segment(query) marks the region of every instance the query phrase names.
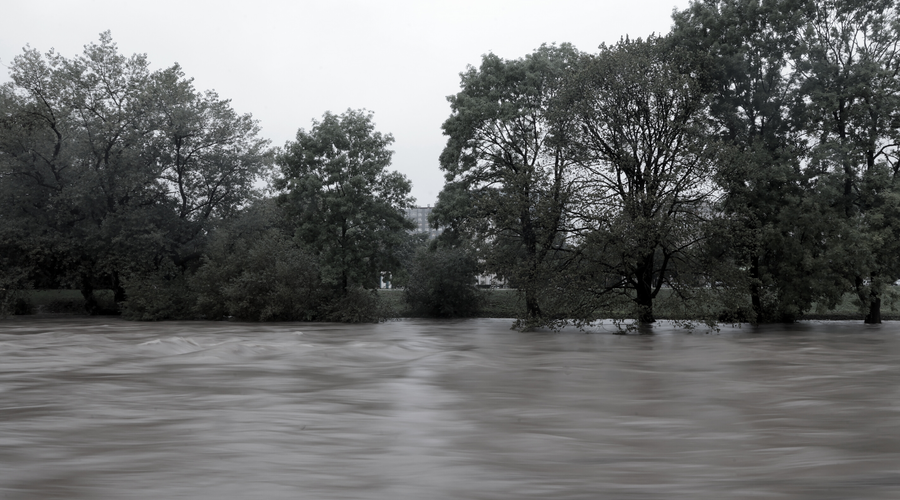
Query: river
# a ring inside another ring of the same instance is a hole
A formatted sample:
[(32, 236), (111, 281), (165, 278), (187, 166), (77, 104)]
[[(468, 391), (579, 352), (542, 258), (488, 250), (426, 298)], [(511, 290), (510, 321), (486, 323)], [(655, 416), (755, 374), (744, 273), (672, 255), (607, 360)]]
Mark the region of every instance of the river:
[(685, 331), (660, 323), (651, 335), (613, 335), (610, 327), (597, 326), (591, 333), (511, 332), (510, 320), (486, 319), (451, 321), (406, 320), (370, 325), (204, 322), (135, 323), (112, 318), (73, 318), (0, 320), (0, 499), (555, 499), (900, 499), (900, 323), (867, 326), (854, 322), (824, 322), (772, 327)]

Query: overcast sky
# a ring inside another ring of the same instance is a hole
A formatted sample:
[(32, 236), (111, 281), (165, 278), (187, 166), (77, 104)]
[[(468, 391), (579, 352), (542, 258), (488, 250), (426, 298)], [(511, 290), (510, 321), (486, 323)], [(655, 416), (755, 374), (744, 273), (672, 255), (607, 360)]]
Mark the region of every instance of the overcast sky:
[(1, 1), (4, 21), (0, 36), (0, 81), (8, 81), (8, 66), (27, 43), (43, 53), (53, 48), (68, 58), (81, 53), (85, 44), (97, 41), (101, 32), (110, 30), (121, 54), (146, 53), (154, 70), (178, 62), (199, 90), (214, 89), (240, 113), (251, 113), (262, 125), (262, 134), (278, 147), (295, 137), (298, 128), (310, 129), (311, 121), (329, 111), (340, 113), (349, 108), (372, 110), (377, 130), (395, 136), (393, 166), (413, 182), (413, 193), (419, 205), (432, 205), (444, 182), (437, 161), (445, 142), (440, 127), (451, 111), (445, 97), (459, 91), (459, 73), (469, 65), (478, 66), (482, 54), (492, 52), (506, 59), (521, 58), (544, 43), (570, 42), (582, 51), (593, 52), (601, 42), (613, 43), (626, 34), (634, 38), (669, 32), (672, 10), (687, 8), (690, 0), (542, 0), (300, 1), (86, 0)]

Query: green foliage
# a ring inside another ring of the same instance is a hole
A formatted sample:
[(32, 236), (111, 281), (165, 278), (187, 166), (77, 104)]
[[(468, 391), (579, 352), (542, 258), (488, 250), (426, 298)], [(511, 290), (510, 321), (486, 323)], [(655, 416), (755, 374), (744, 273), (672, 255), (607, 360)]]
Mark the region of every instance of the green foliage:
[(195, 296), (188, 287), (187, 280), (182, 272), (170, 263), (153, 273), (131, 275), (123, 279), (123, 285), (127, 292), (128, 299), (120, 304), (122, 317), (129, 320), (148, 321), (155, 321), (175, 319), (193, 319), (192, 305), (196, 300)]
[(567, 254), (565, 236), (567, 228), (564, 211), (573, 191), (569, 172), (571, 162), (567, 152), (568, 124), (563, 116), (550, 113), (548, 107), (560, 90), (565, 74), (579, 55), (570, 44), (543, 47), (522, 59), (504, 60), (492, 54), (485, 55), (479, 68), (471, 67), (461, 75), (461, 92), (449, 97), (452, 113), (442, 126), (448, 141), (440, 159), (448, 181), (433, 212), (434, 222), (448, 227), (448, 237), (480, 242), (479, 254), (487, 271), (511, 280), (524, 292), (527, 317), (538, 318), (550, 313), (539, 301), (540, 290), (549, 285), (548, 278), (563, 271), (561, 265)]
[(751, 296), (752, 310), (749, 315), (735, 311), (739, 315), (761, 322), (796, 317), (816, 299), (811, 281), (822, 264), (810, 258), (817, 244), (807, 226), (811, 219), (802, 217), (811, 208), (807, 193), (807, 177), (801, 169), (804, 144), (802, 135), (790, 118), (795, 108), (795, 77), (789, 70), (791, 54), (797, 50), (799, 29), (811, 13), (812, 4), (803, 0), (771, 2), (752, 0), (726, 1), (711, 0), (692, 3), (687, 10), (675, 14), (671, 43), (692, 52), (691, 64), (708, 93), (709, 113), (714, 125), (713, 145), (719, 149), (716, 180), (723, 191), (722, 210), (731, 224), (730, 248), (722, 248), (722, 256), (744, 271), (746, 291)]
[(199, 93), (178, 65), (152, 72), (145, 55), (121, 56), (108, 33), (103, 33), (98, 43), (86, 45), (83, 55), (68, 59), (52, 51), (43, 56), (29, 47), (10, 65), (10, 81), (0, 88), (0, 250), (31, 269), (32, 278), (59, 285), (76, 285), (90, 298), (95, 287), (114, 289), (118, 301), (124, 300), (124, 276), (149, 276), (166, 271), (159, 267), (171, 262), (183, 270), (197, 265), (206, 232), (214, 219), (230, 216), (255, 193), (253, 185), (270, 162), (266, 141), (257, 137), (259, 128), (249, 115), (238, 115), (213, 92)]
[(578, 146), (578, 197), (568, 209), (582, 223), (581, 243), (585, 256), (585, 269), (595, 280), (589, 290), (601, 297), (605, 291), (632, 291), (640, 322), (653, 323), (653, 300), (665, 284), (676, 289), (696, 287), (703, 283), (692, 253), (706, 236), (705, 225), (716, 216), (717, 187), (711, 180), (714, 170), (713, 151), (706, 139), (709, 134), (709, 125), (705, 111), (705, 94), (699, 81), (687, 69), (690, 56), (672, 47), (664, 38), (652, 37), (644, 41), (624, 39), (614, 46), (601, 46), (599, 54), (583, 58), (577, 73), (568, 83), (565, 104), (571, 109), (581, 133), (574, 139)]
[(274, 184), (281, 192), (279, 203), (287, 213), (297, 241), (314, 254), (320, 265), (323, 283), (337, 285), (344, 295), (357, 287), (369, 289), (378, 287), (383, 273), (389, 275), (401, 267), (396, 251), (407, 237), (406, 232), (414, 227), (403, 211), (414, 202), (409, 196), (410, 183), (403, 175), (387, 170), (392, 154), (387, 148), (393, 141), (392, 136), (375, 131), (371, 113), (349, 110), (339, 116), (327, 112), (321, 121), (314, 121), (311, 131), (299, 130), (296, 141), (288, 143), (277, 161), (281, 173)]
[(420, 315), (438, 317), (459, 317), (474, 316), (479, 313), (482, 302), (482, 297), (475, 285), (475, 277), (478, 270), (478, 263), (472, 252), (459, 247), (444, 248), (438, 245), (433, 248), (420, 248), (416, 253), (409, 267), (409, 280), (405, 290), (405, 300), (414, 315)]

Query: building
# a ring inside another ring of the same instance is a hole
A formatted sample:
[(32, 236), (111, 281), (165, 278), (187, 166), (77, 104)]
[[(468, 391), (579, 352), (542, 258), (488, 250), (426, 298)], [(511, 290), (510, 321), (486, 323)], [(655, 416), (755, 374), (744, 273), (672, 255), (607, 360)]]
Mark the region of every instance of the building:
[(416, 223), (416, 228), (411, 232), (418, 234), (427, 234), (431, 239), (437, 236), (443, 231), (429, 226), (428, 217), (431, 213), (433, 209), (432, 207), (414, 207), (406, 210), (409, 219)]

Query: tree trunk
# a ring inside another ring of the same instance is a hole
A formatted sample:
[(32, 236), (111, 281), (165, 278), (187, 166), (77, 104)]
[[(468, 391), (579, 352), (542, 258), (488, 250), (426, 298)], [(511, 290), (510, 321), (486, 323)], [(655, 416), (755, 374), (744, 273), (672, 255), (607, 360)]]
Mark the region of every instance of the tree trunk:
[(750, 291), (752, 308), (755, 315), (754, 323), (758, 323), (766, 321), (765, 312), (764, 314), (761, 298), (760, 281), (760, 260), (758, 255), (754, 255), (751, 260), (750, 276), (751, 280)]
[(541, 317), (541, 311), (537, 297), (536, 290), (532, 286), (528, 286), (525, 290), (526, 316), (529, 320), (537, 319)]
[(114, 301), (117, 307), (121, 309), (121, 305), (126, 299), (126, 291), (122, 285), (121, 281), (117, 272), (112, 274), (113, 280)]
[(874, 292), (873, 291), (873, 296), (869, 304), (869, 310), (864, 320), (864, 324), (881, 324), (882, 320), (881, 315), (881, 297)]
[[(869, 303), (868, 311), (864, 319), (864, 324), (881, 324), (881, 298), (873, 283), (868, 289), (863, 287), (864, 281), (861, 277), (857, 276), (855, 281), (858, 299), (863, 303)], [(871, 279), (874, 281), (874, 275)], [(867, 295), (865, 292), (868, 290)]]
[(82, 281), (80, 290), (85, 302), (85, 311), (90, 315), (97, 315), (100, 311), (99, 305), (93, 293), (94, 289), (87, 278), (82, 278)]
[(653, 311), (653, 262), (654, 254), (650, 254), (649, 256), (645, 256), (638, 268), (637, 276), (636, 296), (635, 301), (638, 306), (638, 322), (641, 324), (650, 324), (655, 322)]

